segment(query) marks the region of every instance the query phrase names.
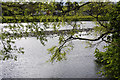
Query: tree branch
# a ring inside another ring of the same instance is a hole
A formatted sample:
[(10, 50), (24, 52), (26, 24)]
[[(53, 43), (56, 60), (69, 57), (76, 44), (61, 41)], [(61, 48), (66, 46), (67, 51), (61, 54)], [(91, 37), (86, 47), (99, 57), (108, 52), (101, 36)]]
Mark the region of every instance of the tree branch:
[(107, 26), (103, 25), (98, 18), (98, 15), (96, 18), (98, 23), (105, 28), (107, 28)]
[(103, 38), (102, 37), (102, 41), (106, 42), (107, 43), (111, 43), (113, 42), (108, 41)]
[(60, 52), (62, 48), (66, 42), (67, 42), (72, 38), (74, 37), (71, 36), (65, 40), (61, 46), (59, 46), (59, 50)]
[(68, 42), (72, 40), (78, 40), (76, 39), (81, 40), (93, 41), (97, 41), (101, 39), (103, 40), (101, 41), (106, 41), (104, 39), (106, 36), (107, 35), (110, 33), (120, 32), (120, 30), (115, 30), (117, 31), (109, 31), (103, 34), (97, 38), (95, 39), (90, 39), (84, 38), (80, 38), (76, 37), (78, 38), (72, 36), (72, 35), (65, 40), (62, 44), (63, 45), (59, 46), (58, 50), (55, 52), (57, 53), (57, 51), (62, 52), (61, 51), (62, 47)]
[(96, 21), (102, 26), (105, 28), (107, 28), (107, 26), (103, 25), (100, 21), (97, 14), (97, 17), (93, 16), (93, 15), (86, 11), (89, 15), (98, 20)]
[(117, 31), (109, 31), (103, 34), (97, 38), (95, 39), (93, 39), (81, 38), (72, 37), (72, 40), (78, 39), (81, 40), (93, 41), (97, 41), (104, 37), (104, 36), (109, 34), (110, 33), (120, 32), (120, 30), (115, 30)]
[(87, 2), (83, 4), (74, 8), (70, 10), (63, 11), (62, 14), (63, 15), (64, 15), (69, 12), (75, 10), (77, 10), (82, 7), (92, 2)]

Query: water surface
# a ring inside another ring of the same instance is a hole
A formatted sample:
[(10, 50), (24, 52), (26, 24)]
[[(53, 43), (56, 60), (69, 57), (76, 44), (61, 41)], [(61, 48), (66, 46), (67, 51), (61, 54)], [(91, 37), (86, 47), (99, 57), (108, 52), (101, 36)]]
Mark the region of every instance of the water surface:
[[(48, 41), (46, 44), (46, 46), (41, 45), (40, 41), (33, 37), (30, 37), (26, 39), (22, 38), (21, 40), (17, 40), (16, 43), (17, 46), (24, 47), (25, 51), (25, 54), (20, 54), (18, 55), (18, 59), (17, 61), (11, 60), (5, 61), (1, 61), (1, 66), (0, 64), (1, 70), (1, 74), (0, 74), (2, 78), (95, 78), (99, 77), (96, 73), (98, 72), (98, 68), (96, 63), (94, 62), (95, 58), (94, 59), (94, 54), (93, 54), (96, 47), (90, 48), (84, 48), (89, 45), (84, 41), (75, 40), (71, 42), (74, 44), (74, 49), (68, 54), (67, 55), (67, 60), (62, 61), (60, 62), (56, 62), (53, 64), (46, 62), (50, 57), (50, 56), (47, 51), (48, 48), (50, 48), (55, 45), (58, 45), (58, 39), (57, 37), (53, 38), (48, 37)], [(83, 22), (86, 23), (82, 26), (84, 26), (84, 28), (96, 26), (95, 25), (93, 22)], [(87, 36), (88, 35), (82, 37), (88, 38), (92, 38), (94, 37), (89, 35)], [(104, 44), (105, 43), (101, 43), (98, 47), (101, 49)]]

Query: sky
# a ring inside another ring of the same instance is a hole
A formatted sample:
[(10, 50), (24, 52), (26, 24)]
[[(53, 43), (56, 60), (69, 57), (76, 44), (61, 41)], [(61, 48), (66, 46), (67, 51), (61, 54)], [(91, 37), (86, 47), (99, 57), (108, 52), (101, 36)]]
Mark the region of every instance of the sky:
[[(92, 1), (90, 0), (0, 0), (0, 1), (4, 2), (8, 1), (12, 2), (11, 1), (13, 2), (16, 1), (28, 1), (26, 2), (31, 1), (38, 1), (40, 2), (43, 1), (41, 2), (45, 1), (43, 2), (48, 1), (54, 1), (58, 2), (62, 1), (65, 2), (69, 1), (73, 2), (77, 1), (76, 2), (84, 1), (82, 2)], [(110, 0), (108, 1), (116, 2), (120, 1), (120, 0)], [(94, 1), (106, 1), (104, 0), (91, 0)]]

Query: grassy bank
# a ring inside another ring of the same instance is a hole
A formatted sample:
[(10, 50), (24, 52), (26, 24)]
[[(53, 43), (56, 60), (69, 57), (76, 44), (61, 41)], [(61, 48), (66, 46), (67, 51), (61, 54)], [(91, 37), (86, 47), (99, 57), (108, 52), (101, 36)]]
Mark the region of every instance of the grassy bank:
[[(3, 16), (2, 21), (2, 23), (12, 23), (16, 22), (14, 23), (23, 22), (56, 22), (64, 20), (65, 21), (70, 21), (68, 20), (72, 21), (76, 21), (74, 20), (79, 21), (92, 21), (95, 19), (91, 16), (63, 16), (65, 17), (57, 16)], [(102, 19), (102, 17), (99, 17), (99, 20), (103, 21), (104, 20), (108, 20), (106, 19)]]

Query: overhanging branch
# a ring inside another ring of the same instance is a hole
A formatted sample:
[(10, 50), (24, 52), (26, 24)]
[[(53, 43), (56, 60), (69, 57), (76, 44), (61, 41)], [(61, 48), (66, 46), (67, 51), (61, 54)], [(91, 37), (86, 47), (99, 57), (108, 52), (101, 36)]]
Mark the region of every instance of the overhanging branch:
[(74, 8), (70, 10), (67, 10), (62, 12), (63, 14), (61, 15), (64, 15), (69, 12), (75, 10), (77, 10), (82, 7), (92, 2), (87, 2), (83, 4)]
[(81, 40), (94, 41), (98, 41), (99, 40), (110, 33), (120, 32), (120, 30), (116, 30), (114, 31), (109, 31), (103, 34), (97, 38), (96, 39), (92, 39), (82, 38), (77, 37), (76, 39), (76, 37), (72, 37), (72, 40), (76, 40), (77, 39)]
[(106, 37), (106, 35), (108, 35), (110, 33), (120, 32), (120, 30), (117, 30), (113, 31), (109, 31), (103, 34), (97, 38), (95, 39), (82, 38), (77, 37), (77, 38), (72, 36), (68, 37), (63, 43), (63, 45), (62, 43), (60, 47), (59, 45), (59, 51), (61, 51), (61, 50), (64, 45), (65, 44), (70, 41), (73, 40), (78, 40), (76, 39), (80, 40), (93, 41), (97, 41), (101, 39), (104, 40), (102, 39)]

